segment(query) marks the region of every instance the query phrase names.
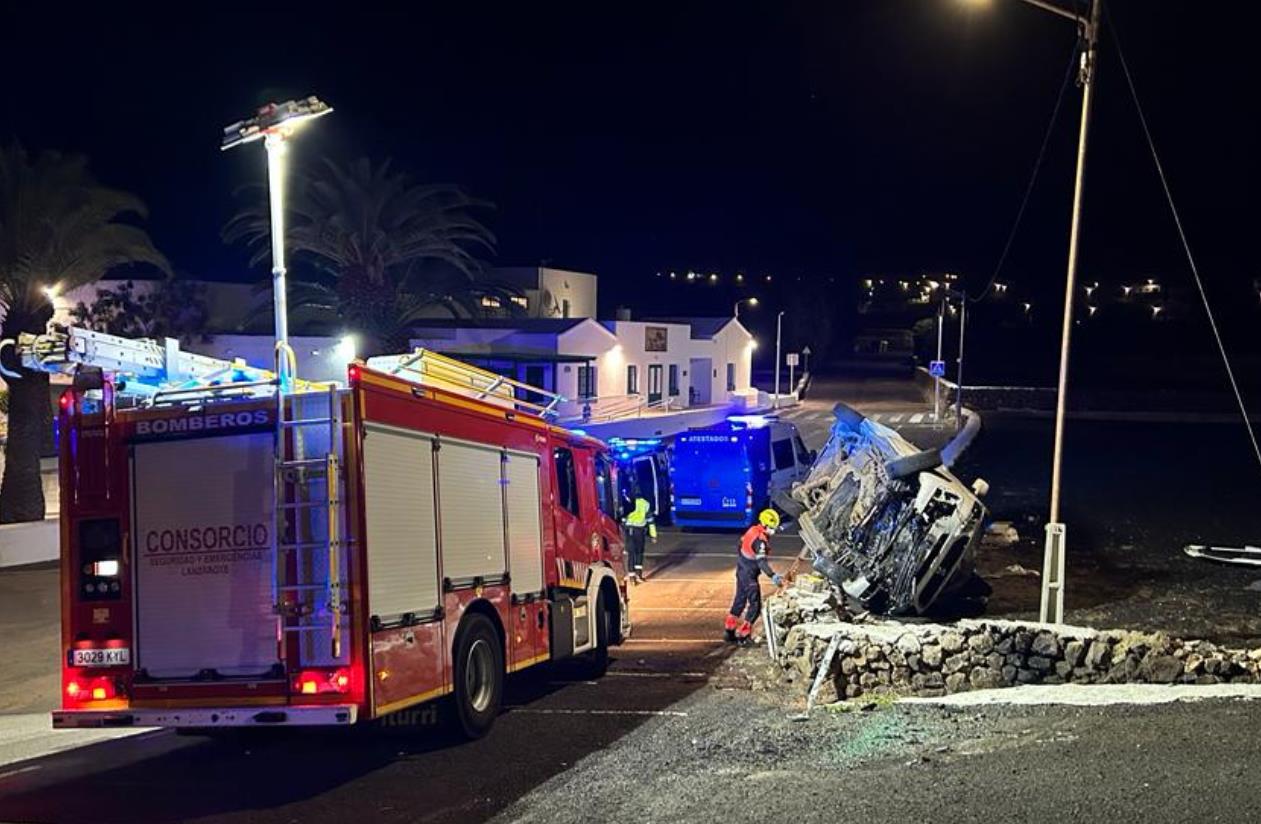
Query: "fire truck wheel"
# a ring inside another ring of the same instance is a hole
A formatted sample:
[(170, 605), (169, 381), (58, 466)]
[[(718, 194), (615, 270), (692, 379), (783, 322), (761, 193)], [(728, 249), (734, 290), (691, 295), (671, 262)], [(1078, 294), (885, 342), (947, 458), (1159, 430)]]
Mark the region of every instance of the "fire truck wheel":
[(610, 639), (616, 635), (617, 628), (613, 626), (614, 612), (608, 606), (605, 595), (602, 591), (597, 597), (595, 611), (596, 623), (596, 644), (593, 650), (586, 654), (584, 662), (584, 675), (590, 678), (598, 678), (605, 674), (609, 665), (609, 653)]
[(466, 616), (455, 642), (454, 702), (461, 731), (470, 739), (479, 738), (487, 733), (493, 724), (500, 708), (503, 690), (504, 666), (502, 645), (491, 621), (484, 615), (475, 612)]

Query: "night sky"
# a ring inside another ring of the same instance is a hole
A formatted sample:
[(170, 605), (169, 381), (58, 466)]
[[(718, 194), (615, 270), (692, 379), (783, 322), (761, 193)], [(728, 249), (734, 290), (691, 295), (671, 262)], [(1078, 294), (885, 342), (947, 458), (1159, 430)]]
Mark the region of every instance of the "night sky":
[[(0, 101), (0, 137), (15, 136), (27, 146), (84, 152), (101, 180), (138, 193), (150, 206), (149, 229), (179, 270), (200, 278), (251, 280), (242, 251), (222, 245), (218, 232), (233, 210), (235, 189), (264, 175), (263, 151), (218, 152), (220, 129), (266, 101), (316, 93), (337, 109), (295, 143), (295, 159), (387, 157), (422, 180), (458, 183), (498, 205), (486, 218), (500, 239), (496, 264), (550, 263), (600, 274), (603, 309), (670, 293), (643, 287), (660, 270), (773, 272), (782, 278), (834, 276), (847, 283), (866, 272), (959, 271), (973, 284), (988, 280), (1021, 197), (1076, 38), (1071, 23), (1011, 0), (974, 10), (959, 0), (858, 0), (832, 3), (418, 4), (400, 13), (299, 5), (288, 11), (72, 12), (55, 6), (51, 17), (7, 10), (0, 19), (0, 62), (6, 82)], [(1252, 294), (1258, 183), (1255, 44), (1240, 4), (1112, 0), (1111, 9), (1210, 287), (1237, 301)], [(1083, 277), (1118, 279), (1149, 274), (1190, 282), (1124, 82), (1111, 30), (1105, 34), (1087, 184)], [(1070, 87), (1042, 173), (1003, 277), (1041, 301), (1060, 301), (1080, 93)]]

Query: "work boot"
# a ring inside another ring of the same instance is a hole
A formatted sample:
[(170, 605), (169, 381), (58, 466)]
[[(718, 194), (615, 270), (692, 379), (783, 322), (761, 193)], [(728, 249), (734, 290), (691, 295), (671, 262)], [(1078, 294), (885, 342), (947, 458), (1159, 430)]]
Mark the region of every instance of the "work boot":
[(737, 638), (734, 630), (729, 628), (725, 630), (725, 639), (727, 643), (733, 644), (737, 643)]

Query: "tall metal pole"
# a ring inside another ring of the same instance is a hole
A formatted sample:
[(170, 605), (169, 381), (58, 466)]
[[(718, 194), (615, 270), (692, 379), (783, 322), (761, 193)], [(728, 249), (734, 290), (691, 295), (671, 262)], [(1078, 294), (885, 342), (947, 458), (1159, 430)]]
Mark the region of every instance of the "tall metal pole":
[[(940, 363), (943, 359), (943, 338), (944, 310), (946, 302), (946, 292), (943, 286), (943, 295), (937, 312), (937, 346), (936, 361)], [(940, 422), (940, 393), (941, 377), (934, 375), (934, 423)]]
[(1073, 305), (1079, 248), (1079, 241), (1088, 129), (1091, 111), (1102, 0), (1093, 0), (1089, 21), (1082, 24), (1083, 49), (1079, 77), (1083, 92), (1065, 292), (1055, 424), (1049, 520), (1047, 524), (1040, 608), (1040, 621), (1050, 623), (1063, 623), (1066, 526), (1060, 521), (1061, 471), (1070, 339), (1073, 322)]
[(956, 431), (961, 430), (963, 424), (962, 411), (964, 349), (966, 320), (967, 297), (966, 291), (961, 293), (960, 310), (960, 319), (957, 373), (956, 404)]
[[(284, 238), (284, 198), (286, 142), (280, 133), (268, 133), (264, 140), (268, 164), (269, 204), (271, 235), (274, 314), (274, 333), (277, 344), (288, 344), (286, 275)], [(286, 377), (282, 368), (282, 379)]]
[(776, 331), (776, 356), (774, 384), (775, 392), (775, 396), (773, 404), (773, 408), (778, 408), (779, 403), (780, 385), (781, 349), (782, 318), (786, 312), (780, 311), (777, 316)]

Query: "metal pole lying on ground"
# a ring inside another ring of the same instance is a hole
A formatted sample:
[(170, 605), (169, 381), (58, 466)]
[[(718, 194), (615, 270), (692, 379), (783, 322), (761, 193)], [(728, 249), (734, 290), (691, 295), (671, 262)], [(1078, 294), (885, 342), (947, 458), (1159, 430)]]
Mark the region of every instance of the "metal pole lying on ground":
[(1050, 623), (1063, 623), (1066, 528), (1060, 519), (1061, 473), (1069, 349), (1073, 318), (1072, 314), (1079, 246), (1082, 201), (1088, 130), (1092, 104), (1097, 45), (1102, 0), (1093, 0), (1089, 21), (1078, 19), (1085, 45), (1082, 55), (1079, 78), (1083, 92), (1065, 292), (1065, 301), (1060, 350), (1060, 366), (1058, 378), (1049, 520), (1047, 524), (1040, 607), (1040, 621)]

